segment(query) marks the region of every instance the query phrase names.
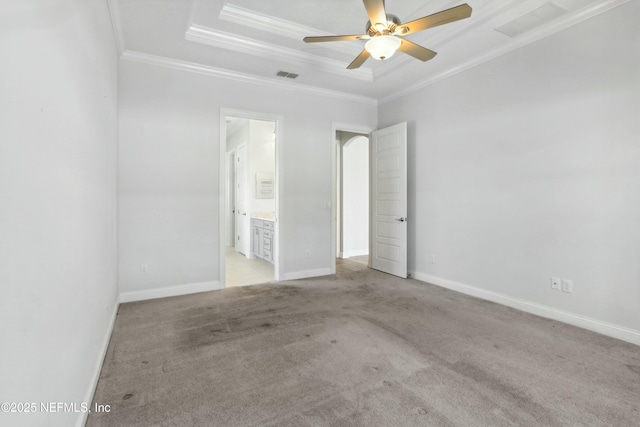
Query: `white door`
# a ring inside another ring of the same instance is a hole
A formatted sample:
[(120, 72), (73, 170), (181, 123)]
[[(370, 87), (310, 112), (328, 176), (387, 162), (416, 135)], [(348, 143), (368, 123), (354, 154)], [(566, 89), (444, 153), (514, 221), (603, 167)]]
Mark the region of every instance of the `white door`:
[(373, 132), (371, 136), (371, 175), (372, 213), (371, 248), (371, 268), (401, 277), (407, 278), (407, 146), (406, 122)]
[(248, 207), (249, 203), (248, 196), (249, 191), (247, 159), (247, 145), (240, 145), (236, 151), (236, 192), (235, 190), (236, 200), (235, 210), (236, 219), (235, 223), (236, 227), (236, 250), (246, 256), (250, 256), (250, 217), (248, 213)]

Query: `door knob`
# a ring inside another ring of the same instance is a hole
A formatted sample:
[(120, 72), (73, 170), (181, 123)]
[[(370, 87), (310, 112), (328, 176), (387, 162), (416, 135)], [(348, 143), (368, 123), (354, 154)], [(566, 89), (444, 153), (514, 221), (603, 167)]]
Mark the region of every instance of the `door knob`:
[(406, 220), (406, 218), (404, 217), (400, 217), (402, 218), (397, 218), (396, 221), (405, 222)]

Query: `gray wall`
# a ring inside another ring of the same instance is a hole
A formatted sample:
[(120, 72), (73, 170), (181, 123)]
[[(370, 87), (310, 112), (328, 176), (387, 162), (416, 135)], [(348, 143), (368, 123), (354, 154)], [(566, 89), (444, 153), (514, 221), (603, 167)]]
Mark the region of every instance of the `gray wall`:
[[(67, 0), (52, 2), (3, 1), (0, 20), (0, 149), (0, 402), (90, 402), (115, 315), (117, 297), (115, 244), (117, 107), (117, 54), (106, 1)], [(26, 426), (81, 425), (86, 413), (62, 412), (47, 414), (38, 407), (36, 413), (0, 414), (1, 424)]]
[[(119, 215), (119, 281), (122, 293), (142, 297), (152, 295), (155, 290), (176, 287), (202, 290), (201, 283), (213, 289), (219, 285), (219, 168), (220, 108), (228, 108), (280, 115), (283, 119), (278, 144), (281, 159), (280, 236), (281, 273), (284, 279), (330, 273), (334, 262), (331, 256), (331, 237), (332, 209), (325, 204), (332, 201), (332, 121), (374, 127), (377, 114), (375, 105), (240, 82), (128, 61), (120, 61)], [(148, 275), (140, 275), (140, 267), (149, 264)], [(303, 256), (310, 250), (310, 258)]]
[[(640, 139), (640, 39), (638, 21), (640, 2), (634, 1), (487, 63), (380, 106), (380, 127), (408, 120), (409, 167), (409, 268), (420, 278), (535, 312), (611, 333), (640, 342)], [(570, 294), (549, 289), (551, 276), (573, 280), (575, 291)]]
[(343, 144), (342, 151), (342, 201), (343, 253), (344, 257), (367, 255), (369, 251), (369, 139), (365, 136), (357, 136), (347, 144)]

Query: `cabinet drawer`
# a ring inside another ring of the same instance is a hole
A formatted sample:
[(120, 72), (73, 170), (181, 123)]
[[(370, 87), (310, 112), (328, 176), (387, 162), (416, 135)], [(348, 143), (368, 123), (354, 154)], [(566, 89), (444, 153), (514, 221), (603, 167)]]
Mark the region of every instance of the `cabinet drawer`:
[(273, 232), (266, 229), (264, 229), (263, 234), (264, 238), (269, 238), (269, 239), (273, 238)]
[(265, 251), (267, 250), (271, 251), (272, 249), (272, 240), (270, 239), (264, 239), (264, 242), (263, 247)]
[(274, 231), (274, 222), (272, 221), (263, 221), (263, 227), (264, 229)]
[(264, 259), (270, 262), (273, 262), (272, 251), (270, 250), (265, 249), (263, 255), (264, 255)]
[(263, 228), (264, 226), (264, 221), (259, 219), (252, 219), (252, 226), (254, 227)]

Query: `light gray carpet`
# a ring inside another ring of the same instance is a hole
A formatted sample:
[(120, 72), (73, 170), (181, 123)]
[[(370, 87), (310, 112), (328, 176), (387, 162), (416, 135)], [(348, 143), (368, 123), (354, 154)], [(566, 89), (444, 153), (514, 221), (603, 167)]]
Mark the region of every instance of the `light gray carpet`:
[(338, 279), (334, 277), (228, 289), (221, 291), (121, 305), (94, 402), (111, 405), (111, 413), (90, 413), (88, 426), (481, 426), (640, 426), (640, 347), (412, 280), (403, 280), (370, 270)]

